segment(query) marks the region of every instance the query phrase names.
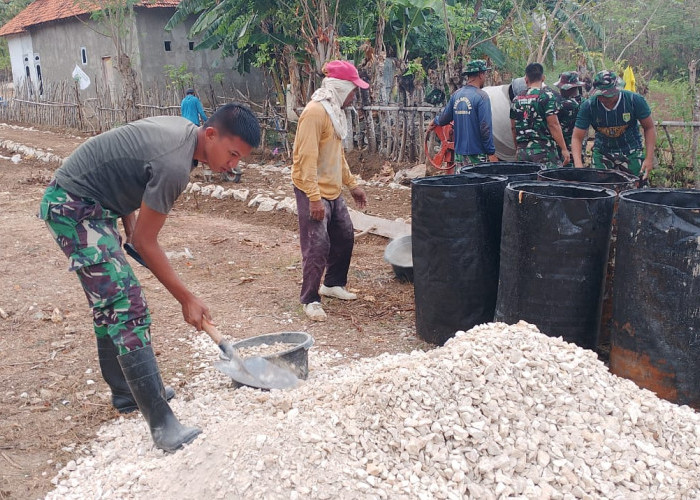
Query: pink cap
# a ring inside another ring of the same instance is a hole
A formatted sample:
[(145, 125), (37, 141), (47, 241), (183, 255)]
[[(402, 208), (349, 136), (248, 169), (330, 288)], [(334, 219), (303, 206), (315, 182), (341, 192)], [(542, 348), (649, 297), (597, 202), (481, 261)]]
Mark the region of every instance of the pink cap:
[(334, 60), (327, 63), (324, 68), (324, 74), (328, 77), (349, 81), (362, 89), (367, 89), (370, 85), (360, 78), (356, 67), (350, 61)]

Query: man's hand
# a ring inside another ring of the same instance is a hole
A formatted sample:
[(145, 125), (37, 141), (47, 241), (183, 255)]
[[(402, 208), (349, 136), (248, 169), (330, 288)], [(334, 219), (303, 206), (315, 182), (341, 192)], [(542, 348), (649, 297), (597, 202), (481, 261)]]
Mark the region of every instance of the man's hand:
[(641, 167), (640, 171), (641, 177), (642, 180), (646, 180), (648, 177), (650, 173), (653, 168), (653, 158), (647, 156), (644, 160)]
[(492, 155), (488, 155), (488, 158), (489, 162), (496, 162), (500, 161), (498, 157), (494, 154), (490, 154)]
[(428, 127), (427, 131), (429, 132), (433, 130), (437, 127), (436, 123), (433, 121), (431, 121)]
[(564, 166), (568, 165), (571, 161), (571, 155), (568, 149), (566, 149), (562, 151), (563, 161), (563, 166)]
[(136, 212), (131, 212), (133, 213), (121, 217), (122, 223), (124, 228), (126, 239), (126, 243), (132, 243), (133, 235), (134, 230), (136, 222)]
[(311, 219), (319, 221), (323, 220), (325, 216), (325, 207), (322, 199), (315, 201), (310, 201), (310, 215)]
[(350, 191), (353, 198), (355, 202), (357, 207), (361, 210), (366, 207), (366, 195), (363, 189), (359, 187), (355, 187)]
[(205, 319), (211, 322), (211, 318), (208, 307), (204, 303), (202, 300), (193, 295), (186, 300), (182, 302), (182, 310), (183, 316), (186, 322), (193, 326), (199, 331), (203, 330), (203, 320)]

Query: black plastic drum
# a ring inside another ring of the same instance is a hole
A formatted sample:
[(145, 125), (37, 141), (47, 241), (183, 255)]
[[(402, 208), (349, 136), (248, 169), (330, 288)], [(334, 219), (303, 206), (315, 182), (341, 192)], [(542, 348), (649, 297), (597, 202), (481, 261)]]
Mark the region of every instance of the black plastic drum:
[(608, 189), (572, 184), (527, 181), (510, 183), (505, 190), (502, 232), (499, 286), (495, 320), (513, 323), (522, 320), (535, 324), (545, 334), (558, 337), (586, 348), (595, 348), (599, 329), (602, 297), (609, 247), (615, 192)]
[(468, 173), (420, 178), (412, 181), (412, 250), (417, 334), (422, 339), (441, 346), (459, 330), (466, 330), (476, 325), (493, 320), (498, 283), (499, 253), (503, 199), (506, 178), (501, 176), (489, 176)]

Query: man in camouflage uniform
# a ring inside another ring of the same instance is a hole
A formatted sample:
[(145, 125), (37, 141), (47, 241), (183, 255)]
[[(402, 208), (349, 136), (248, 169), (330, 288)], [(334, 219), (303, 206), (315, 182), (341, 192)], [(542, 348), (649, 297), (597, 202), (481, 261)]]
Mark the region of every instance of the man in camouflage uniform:
[[(596, 132), (592, 158), (593, 168), (617, 169), (647, 178), (653, 167), (653, 156), (656, 143), (656, 133), (650, 109), (644, 97), (636, 93), (620, 89), (618, 77), (614, 72), (605, 70), (596, 74), (593, 81), (593, 87), (589, 98), (582, 103), (578, 113), (572, 138), (572, 150), (575, 167), (582, 167), (582, 142), (588, 131), (588, 127), (592, 126)], [(643, 148), (638, 123), (643, 127), (646, 153)]]
[(486, 80), (486, 72), (490, 69), (484, 60), (472, 60), (465, 65), (462, 75), (468, 77), (465, 85), (452, 95), (442, 113), (430, 124), (429, 131), (436, 126), (442, 126), (454, 121), (455, 162), (462, 165), (498, 161), (493, 140), (492, 117), (490, 99), (487, 93), (482, 90)]
[(39, 213), (69, 261), (69, 269), (76, 272), (92, 310), (101, 371), (112, 392), (113, 406), (122, 413), (140, 409), (149, 426), (155, 445), (166, 451), (173, 451), (194, 439), (202, 430), (181, 425), (167, 403), (175, 392), (163, 386), (151, 343), (150, 330), (151, 318), (142, 289), (122, 249), (117, 219), (122, 218), (127, 243), (133, 244), (152, 273), (181, 304), (184, 319), (201, 331), (203, 321), (211, 319), (207, 306), (186, 287), (171, 266), (157, 239), (168, 213), (188, 182), (193, 160), (205, 161), (214, 171), (222, 172), (235, 167), (239, 160), (260, 143), (260, 129), (257, 120), (248, 108), (235, 104), (227, 104), (221, 108), (203, 125), (198, 127), (183, 117), (157, 117), (136, 121), (91, 138), (76, 149), (56, 172), (41, 201)]
[(548, 169), (562, 166), (557, 145), (561, 150), (564, 166), (570, 162), (570, 153), (565, 143), (557, 115), (560, 110), (560, 106), (556, 97), (552, 91), (544, 85), (545, 77), (543, 67), (540, 63), (531, 63), (525, 69), (525, 80), (528, 88), (526, 92), (515, 96), (512, 101), (510, 114), (513, 137), (516, 148), (516, 158), (520, 161), (526, 161), (544, 164)]
[(582, 88), (584, 84), (580, 82), (578, 73), (574, 71), (561, 73), (559, 80), (554, 84), (560, 91), (560, 109), (557, 115), (559, 120), (563, 136), (567, 147), (571, 152), (571, 140), (577, 115), (582, 99)]

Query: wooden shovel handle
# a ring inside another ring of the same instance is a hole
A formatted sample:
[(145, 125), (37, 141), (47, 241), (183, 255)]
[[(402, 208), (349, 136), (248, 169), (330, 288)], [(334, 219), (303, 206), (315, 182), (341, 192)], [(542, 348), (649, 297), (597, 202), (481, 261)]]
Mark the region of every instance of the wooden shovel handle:
[(218, 330), (217, 327), (205, 319), (203, 319), (202, 324), (203, 329), (211, 338), (216, 344), (218, 347), (223, 342), (223, 338), (221, 334)]

